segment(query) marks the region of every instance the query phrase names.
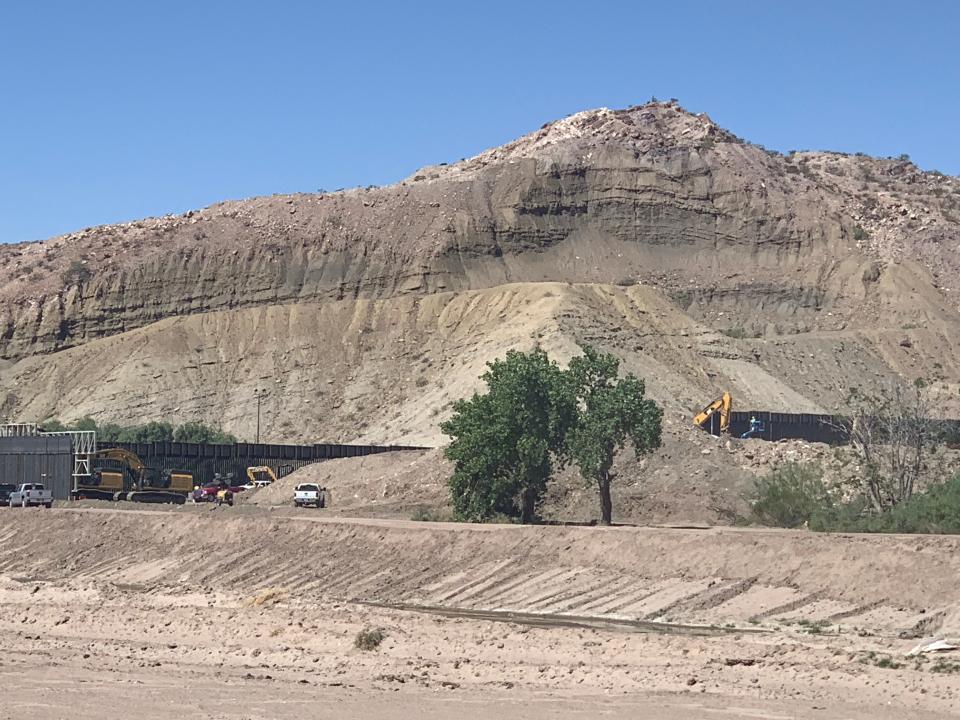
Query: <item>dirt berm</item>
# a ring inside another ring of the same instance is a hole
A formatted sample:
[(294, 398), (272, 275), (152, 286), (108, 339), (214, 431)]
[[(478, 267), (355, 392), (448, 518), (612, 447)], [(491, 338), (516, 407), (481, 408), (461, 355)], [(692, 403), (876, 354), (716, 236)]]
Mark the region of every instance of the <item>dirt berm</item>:
[(958, 632), (941, 624), (959, 605), (956, 578), (960, 576), (960, 538), (836, 535), (749, 529), (709, 530), (500, 526), (360, 519), (324, 519), (308, 513), (292, 517), (271, 517), (269, 511), (249, 512), (241, 518), (207, 509), (99, 511), (67, 510), (5, 513), (0, 543), (0, 573), (134, 585), (145, 591), (152, 587), (204, 588), (253, 594), (275, 588), (295, 596), (475, 610), (564, 614), (711, 625), (823, 620), (890, 636)]

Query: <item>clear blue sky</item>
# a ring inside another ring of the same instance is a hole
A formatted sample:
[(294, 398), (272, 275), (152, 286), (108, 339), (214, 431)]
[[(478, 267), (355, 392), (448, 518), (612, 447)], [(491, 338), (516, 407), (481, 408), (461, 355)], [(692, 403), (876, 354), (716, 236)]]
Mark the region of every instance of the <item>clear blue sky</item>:
[(960, 175), (960, 4), (948, 0), (903, 2), (565, 2), (282, 2), (141, 2), (5, 0), (0, 5), (0, 242), (39, 239), (88, 226), (198, 208), (223, 199), (395, 182), (425, 164), (457, 160), (535, 129), (545, 122), (593, 106), (619, 107), (674, 96), (691, 111), (703, 111), (742, 137), (776, 149), (830, 149), (884, 155), (907, 153), (922, 167)]

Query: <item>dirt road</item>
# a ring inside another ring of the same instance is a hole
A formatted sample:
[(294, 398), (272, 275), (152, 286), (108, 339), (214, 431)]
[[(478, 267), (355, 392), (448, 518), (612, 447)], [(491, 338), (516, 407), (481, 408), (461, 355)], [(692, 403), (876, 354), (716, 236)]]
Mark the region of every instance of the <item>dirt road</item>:
[[(191, 512), (38, 510), (3, 512), (0, 541), (0, 719), (129, 717), (132, 707), (141, 718), (458, 718), (514, 716), (532, 718), (641, 717), (662, 718), (947, 718), (960, 714), (960, 675), (945, 658), (915, 661), (903, 655), (916, 641), (906, 636), (941, 630), (956, 607), (960, 539), (836, 536), (775, 532), (477, 526), (241, 514), (215, 511)], [(356, 634), (366, 628), (382, 628), (386, 637), (377, 651), (355, 649)], [(653, 633), (658, 622), (694, 625), (694, 632)], [(446, 614), (408, 610), (417, 604), (446, 609)], [(584, 623), (548, 622), (574, 616)]]

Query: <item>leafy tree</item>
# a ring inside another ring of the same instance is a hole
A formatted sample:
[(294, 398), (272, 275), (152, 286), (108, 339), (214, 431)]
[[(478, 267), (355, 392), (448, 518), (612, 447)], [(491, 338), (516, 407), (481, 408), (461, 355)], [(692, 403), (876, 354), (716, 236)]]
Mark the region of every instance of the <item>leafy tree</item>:
[(152, 421), (143, 425), (130, 427), (121, 431), (118, 440), (124, 442), (163, 442), (172, 440), (174, 429), (171, 423), (160, 421)]
[(85, 416), (70, 423), (68, 429), (80, 431), (98, 431), (97, 423), (95, 419), (89, 416)]
[(540, 348), (527, 353), (510, 350), (505, 359), (488, 363), (488, 370), (482, 377), (487, 386), (487, 392), (455, 403), (453, 416), (441, 425), (441, 430), (453, 439), (444, 454), (456, 465), (449, 483), (453, 505), (458, 517), (476, 520), (500, 514), (521, 518), (524, 523), (535, 519), (537, 504), (545, 489), (555, 460), (564, 461), (566, 432), (576, 416), (576, 404), (566, 375)]
[(644, 397), (645, 383), (631, 374), (617, 381), (620, 360), (609, 354), (602, 353), (586, 345), (583, 356), (571, 360), (568, 373), (579, 403), (579, 413), (567, 439), (569, 453), (585, 479), (596, 484), (600, 496), (601, 522), (608, 525), (612, 520), (611, 483), (613, 479), (612, 467), (615, 454), (630, 439), (638, 455), (650, 453), (661, 444), (662, 411), (653, 401)]
[(233, 435), (199, 422), (188, 422), (176, 427), (170, 423), (161, 421), (153, 421), (142, 425), (124, 426), (114, 423), (99, 425), (94, 418), (86, 416), (66, 424), (56, 419), (47, 420), (40, 424), (47, 431), (51, 432), (75, 430), (88, 431), (96, 431), (99, 443), (120, 442), (164, 442), (168, 441), (206, 443), (221, 443), (228, 444), (237, 442), (237, 438)]
[(178, 442), (203, 443), (233, 443), (237, 442), (236, 436), (222, 431), (199, 422), (187, 422), (177, 427), (173, 434), (173, 441)]
[(124, 433), (125, 428), (115, 423), (106, 423), (97, 427), (97, 436), (99, 442), (115, 442), (120, 441), (120, 436)]

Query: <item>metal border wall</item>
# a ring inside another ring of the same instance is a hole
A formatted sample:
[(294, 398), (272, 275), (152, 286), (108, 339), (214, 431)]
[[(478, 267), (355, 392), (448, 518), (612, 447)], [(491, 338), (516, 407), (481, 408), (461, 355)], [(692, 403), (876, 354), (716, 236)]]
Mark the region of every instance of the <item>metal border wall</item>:
[(843, 427), (843, 419), (835, 415), (782, 413), (766, 411), (732, 411), (730, 421), (730, 434), (737, 438), (750, 429), (750, 418), (755, 417), (763, 422), (765, 431), (756, 437), (766, 440), (796, 439), (831, 444), (842, 444), (847, 441)]
[(43, 483), (47, 489), (51, 490), (55, 499), (68, 499), (73, 486), (74, 455), (72, 439), (62, 436), (15, 436), (7, 435), (0, 438), (0, 482), (13, 484), (32, 483)]
[(294, 470), (309, 464), (330, 459), (357, 457), (404, 450), (425, 450), (430, 448), (415, 446), (395, 446), (331, 444), (296, 445), (255, 443), (213, 444), (166, 442), (138, 443), (112, 443), (100, 441), (101, 448), (119, 447), (136, 453), (147, 465), (160, 468), (191, 470), (202, 481), (211, 480), (215, 473), (233, 473), (236, 478), (244, 478), (247, 467), (261, 465)]

